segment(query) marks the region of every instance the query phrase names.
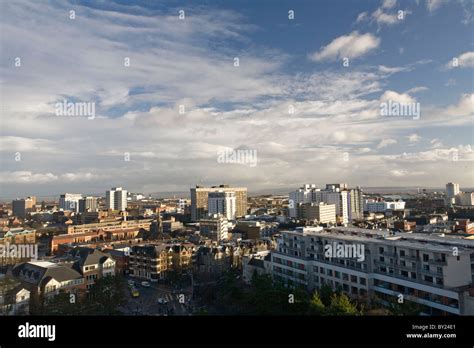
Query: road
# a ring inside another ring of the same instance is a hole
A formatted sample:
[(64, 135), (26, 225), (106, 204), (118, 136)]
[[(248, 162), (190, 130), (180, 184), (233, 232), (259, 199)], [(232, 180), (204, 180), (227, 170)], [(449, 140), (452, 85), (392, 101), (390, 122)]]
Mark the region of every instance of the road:
[[(174, 315), (179, 316), (188, 315), (192, 312), (190, 305), (191, 288), (182, 289), (182, 291), (176, 290), (169, 286), (150, 282), (150, 287), (142, 287), (140, 279), (126, 277), (127, 281), (130, 279), (134, 281), (139, 292), (140, 292), (140, 296), (136, 298), (132, 298), (130, 290), (127, 286), (126, 293), (127, 301), (126, 305), (121, 307), (121, 311), (126, 315), (147, 315), (151, 316), (170, 315)], [(161, 305), (158, 301), (159, 298), (165, 299), (167, 303)]]

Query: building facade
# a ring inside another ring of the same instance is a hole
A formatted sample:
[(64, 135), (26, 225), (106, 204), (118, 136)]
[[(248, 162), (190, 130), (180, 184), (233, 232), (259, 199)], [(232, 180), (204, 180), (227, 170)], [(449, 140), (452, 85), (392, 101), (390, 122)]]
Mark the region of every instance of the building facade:
[(217, 186), (209, 187), (204, 187), (196, 186), (195, 188), (191, 188), (190, 192), (191, 194), (191, 217), (192, 221), (197, 221), (202, 218), (207, 216), (209, 213), (209, 205), (208, 207), (209, 193), (212, 192), (217, 192), (221, 191), (226, 192), (233, 192), (235, 195), (235, 213), (236, 217), (241, 217), (246, 215), (247, 211), (247, 188), (241, 187), (230, 187), (227, 185), (221, 185)]
[[(311, 291), (325, 284), (334, 289), (340, 289), (351, 296), (361, 299), (377, 297), (387, 304), (397, 300), (401, 294), (404, 299), (419, 304), (424, 314), (433, 315), (447, 315), (474, 314), (472, 291), (474, 270), (474, 240), (444, 237), (422, 234), (390, 233), (383, 231), (344, 227), (336, 227), (326, 230), (319, 228), (301, 228), (294, 231), (286, 231), (281, 233), (276, 251), (272, 251), (272, 273), (274, 280), (282, 282), (288, 286), (301, 286)], [(342, 254), (328, 253), (331, 248), (341, 250)]]

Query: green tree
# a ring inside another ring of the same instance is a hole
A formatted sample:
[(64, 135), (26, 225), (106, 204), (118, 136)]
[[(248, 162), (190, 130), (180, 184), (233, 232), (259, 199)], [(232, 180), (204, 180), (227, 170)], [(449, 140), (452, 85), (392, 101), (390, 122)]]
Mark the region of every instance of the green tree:
[(318, 315), (322, 315), (326, 314), (327, 310), (326, 307), (322, 301), (320, 296), (318, 292), (315, 291), (310, 301), (309, 306), (309, 314)]
[(330, 305), (328, 309), (330, 315), (359, 315), (360, 311), (358, 310), (356, 305), (352, 303), (348, 296), (342, 293), (338, 294), (333, 294), (331, 297), (331, 301)]
[(88, 295), (84, 303), (84, 314), (95, 315), (115, 315), (120, 314), (118, 307), (126, 302), (125, 291), (124, 292), (125, 284), (123, 277), (116, 275), (114, 276), (107, 276), (96, 280), (94, 285), (92, 286)]

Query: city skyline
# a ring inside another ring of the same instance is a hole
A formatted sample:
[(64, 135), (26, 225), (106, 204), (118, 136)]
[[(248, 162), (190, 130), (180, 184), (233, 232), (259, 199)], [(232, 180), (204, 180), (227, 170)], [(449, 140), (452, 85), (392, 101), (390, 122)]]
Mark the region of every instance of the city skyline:
[[(122, 186), (133, 192), (185, 192), (193, 185), (225, 182), (249, 188), (249, 192), (297, 187), (305, 182), (343, 182), (364, 187), (443, 187), (448, 182), (456, 182), (465, 187), (474, 187), (473, 114), (472, 70), (474, 62), (471, 33), (474, 27), (469, 1), (419, 1), (415, 2), (387, 0), (374, 2), (279, 2), (270, 8), (259, 3), (213, 1), (203, 5), (175, 2), (156, 3), (119, 1), (106, 3), (86, 1), (36, 4), (28, 1), (2, 3), (2, 94), (0, 199), (31, 195), (44, 196), (66, 192), (98, 193), (115, 186)], [(381, 115), (381, 106), (392, 102), (417, 106), (408, 117)], [(67, 103), (88, 103), (83, 116), (76, 107), (67, 117)], [(228, 157), (240, 151), (253, 157)]]

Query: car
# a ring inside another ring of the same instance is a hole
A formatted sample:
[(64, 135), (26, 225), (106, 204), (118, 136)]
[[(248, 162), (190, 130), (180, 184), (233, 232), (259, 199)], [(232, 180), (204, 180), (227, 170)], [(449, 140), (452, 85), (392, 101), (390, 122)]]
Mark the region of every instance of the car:
[(140, 296), (140, 295), (139, 291), (135, 288), (133, 288), (132, 287), (131, 292), (132, 297), (136, 297), (135, 298)]
[(159, 304), (166, 304), (168, 301), (166, 299), (162, 298), (158, 298), (158, 300), (157, 300)]
[(149, 287), (152, 285), (148, 282), (146, 281), (142, 281), (144, 282), (141, 282), (141, 285), (144, 287)]
[(135, 282), (132, 280), (128, 280), (128, 284), (130, 287), (134, 287), (135, 286)]

